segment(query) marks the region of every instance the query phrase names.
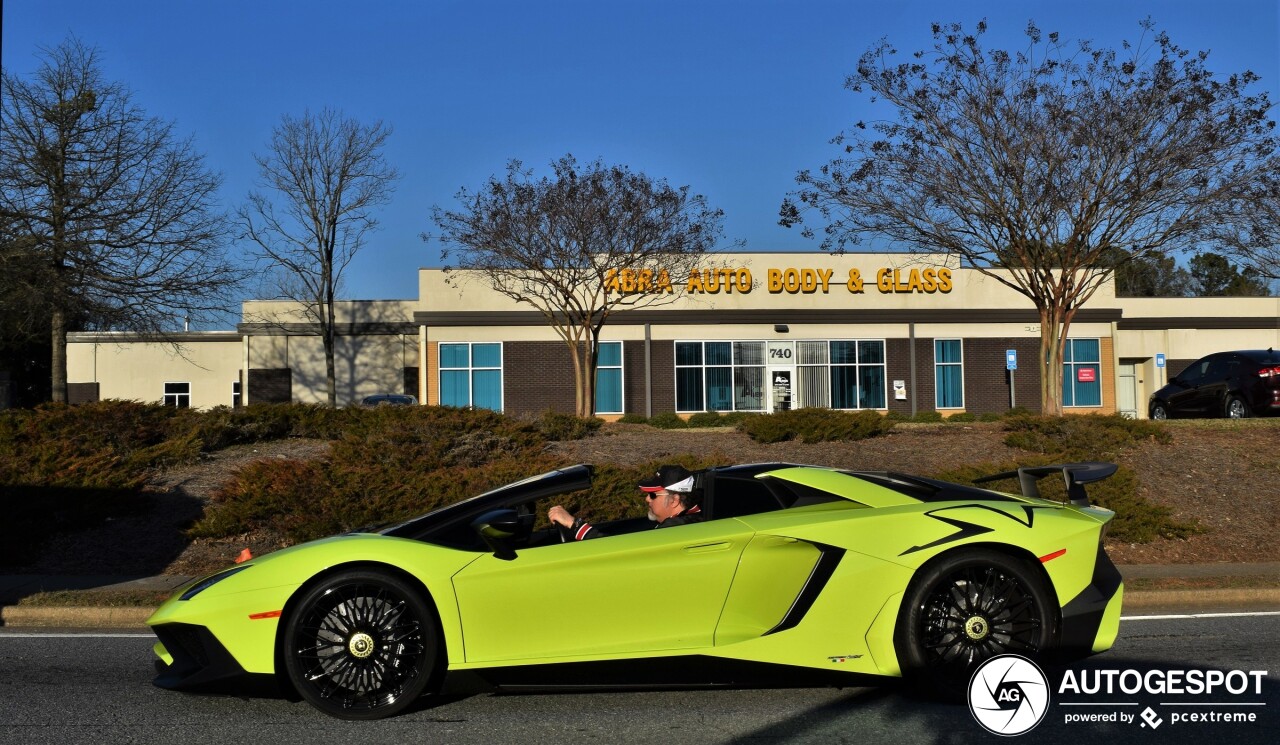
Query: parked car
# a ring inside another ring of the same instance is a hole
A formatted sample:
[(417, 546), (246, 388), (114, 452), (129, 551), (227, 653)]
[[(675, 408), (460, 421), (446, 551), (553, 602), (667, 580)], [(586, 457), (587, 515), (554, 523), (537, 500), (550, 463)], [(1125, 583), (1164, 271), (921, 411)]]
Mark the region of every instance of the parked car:
[(1152, 420), (1179, 417), (1219, 417), (1240, 418), (1280, 413), (1280, 352), (1270, 348), (1266, 350), (1251, 350), (1214, 353), (1195, 361), (1149, 398), (1149, 413)]
[(416, 405), (418, 401), (415, 396), (404, 394), (378, 394), (364, 397), (361, 402), (361, 406), (372, 407), (386, 405)]

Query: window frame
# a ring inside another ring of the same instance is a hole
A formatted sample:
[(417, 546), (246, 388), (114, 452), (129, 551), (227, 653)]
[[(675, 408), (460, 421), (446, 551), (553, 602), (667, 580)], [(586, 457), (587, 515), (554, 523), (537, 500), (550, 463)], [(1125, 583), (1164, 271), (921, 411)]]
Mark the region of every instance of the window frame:
[[(935, 410), (963, 410), (965, 406), (964, 375), (964, 359), (963, 338), (934, 338), (934, 366)], [(959, 383), (960, 401), (958, 405), (943, 405), (941, 398), (941, 388), (939, 384), (939, 376), (940, 368), (956, 368), (959, 372)], [(945, 342), (956, 342), (960, 353), (958, 362), (939, 362), (939, 344)]]
[[(1062, 394), (1063, 408), (1084, 409), (1098, 409), (1104, 405), (1102, 378), (1103, 373), (1102, 362), (1102, 346), (1101, 339), (1097, 337), (1082, 337), (1080, 338), (1068, 338), (1064, 344), (1062, 366), (1063, 364), (1063, 387)], [(1098, 403), (1078, 404), (1079, 396), (1077, 389), (1077, 369), (1083, 367), (1092, 367), (1096, 370), (1094, 383), (1097, 387)], [(1081, 361), (1076, 359), (1076, 342), (1094, 342), (1097, 346), (1097, 360)], [(1071, 389), (1068, 397), (1068, 385)], [(1071, 403), (1067, 403), (1069, 397)]]
[[(190, 381), (163, 381), (162, 405), (167, 406), (172, 406), (179, 409), (186, 408), (191, 408), (192, 390)], [(186, 386), (186, 392), (169, 392), (169, 386)], [(181, 402), (185, 399), (185, 405)], [(173, 399), (172, 403), (170, 400), (171, 396)]]
[[(594, 390), (595, 400), (593, 404), (594, 413), (598, 415), (617, 415), (626, 413), (626, 385), (625, 362), (625, 344), (620, 340), (615, 341), (599, 341), (598, 346), (596, 373), (596, 378)], [(617, 370), (619, 379), (618, 385), (619, 397), (619, 408), (615, 410), (603, 410), (599, 408), (600, 400), (600, 374), (601, 370)], [(618, 349), (618, 364), (605, 366), (600, 364), (599, 350), (608, 345), (616, 345)]]
[[(468, 341), (438, 341), (437, 346), (437, 401), (442, 405), (457, 406), (457, 403), (444, 403), (444, 372), (457, 372), (466, 371), (468, 388), (467, 393), (467, 403), (463, 408), (489, 408), (475, 405), (475, 372), (498, 372), (498, 409), (489, 409), (502, 413), (505, 409), (505, 375), (504, 371), (505, 353), (504, 342), (498, 341), (472, 342)], [(444, 362), (443, 346), (467, 346), (467, 367), (445, 367)], [(498, 351), (498, 366), (476, 366), (474, 350), (478, 346), (496, 346)]]

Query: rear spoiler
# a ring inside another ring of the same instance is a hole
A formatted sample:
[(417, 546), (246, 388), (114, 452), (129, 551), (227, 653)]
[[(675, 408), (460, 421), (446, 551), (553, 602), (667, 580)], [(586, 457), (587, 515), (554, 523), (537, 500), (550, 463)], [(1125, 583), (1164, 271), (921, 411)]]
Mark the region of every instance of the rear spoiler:
[(1018, 477), (1022, 495), (1031, 498), (1041, 498), (1037, 482), (1044, 477), (1061, 472), (1065, 482), (1068, 498), (1071, 503), (1078, 506), (1090, 506), (1084, 485), (1103, 480), (1113, 475), (1118, 469), (1117, 464), (1102, 462), (1080, 462), (1033, 467), (1023, 467), (1016, 470), (999, 473), (974, 479), (973, 483), (977, 484)]

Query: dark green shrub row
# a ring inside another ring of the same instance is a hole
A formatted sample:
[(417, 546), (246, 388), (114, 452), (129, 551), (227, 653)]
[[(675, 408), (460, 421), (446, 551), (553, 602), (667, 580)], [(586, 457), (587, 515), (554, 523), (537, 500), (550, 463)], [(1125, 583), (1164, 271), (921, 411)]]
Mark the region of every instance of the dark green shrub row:
[(1124, 449), (1148, 440), (1164, 443), (1171, 441), (1170, 433), (1157, 422), (1131, 419), (1118, 415), (1074, 415), (1058, 417), (1027, 415), (1012, 416), (1005, 420), (1005, 430), (1009, 432), (1004, 442), (1012, 447), (1039, 453), (1060, 453), (1079, 460), (1102, 460), (1113, 459)]
[(873, 411), (847, 412), (817, 408), (803, 408), (752, 417), (740, 422), (739, 428), (757, 442), (770, 443), (797, 439), (807, 443), (844, 440), (859, 440), (881, 435), (893, 428), (895, 422)]
[[(991, 473), (1014, 470), (1018, 467), (1077, 461), (1116, 461), (1125, 450), (1145, 441), (1170, 442), (1170, 434), (1158, 424), (1148, 421), (1133, 420), (1117, 415), (1076, 415), (1052, 417), (1034, 415), (1023, 410), (1005, 418), (1006, 445), (1039, 454), (1016, 463), (968, 467), (946, 472), (937, 477), (966, 481)], [(1114, 476), (1087, 487), (1091, 502), (1117, 513), (1108, 531), (1112, 538), (1130, 542), (1149, 542), (1159, 537), (1184, 538), (1203, 531), (1197, 524), (1175, 520), (1167, 508), (1149, 502), (1139, 496), (1136, 473), (1122, 465)], [(1058, 500), (1065, 500), (1065, 486), (1061, 479), (1049, 477), (1038, 482), (1043, 497)], [(1015, 478), (1006, 482), (989, 485), (1002, 490), (1016, 492), (1019, 488)]]
[(569, 414), (547, 411), (537, 420), (537, 426), (542, 435), (549, 441), (562, 441), (583, 439), (592, 435), (604, 424), (603, 420), (597, 417), (584, 418)]
[[(1113, 477), (1089, 485), (1087, 491), (1091, 503), (1116, 512), (1116, 516), (1110, 524), (1108, 535), (1112, 538), (1127, 542), (1144, 543), (1160, 538), (1182, 539), (1204, 531), (1198, 524), (1178, 521), (1173, 518), (1168, 508), (1150, 503), (1138, 495), (1138, 479), (1133, 470), (1122, 465)], [(933, 474), (933, 478), (970, 484), (974, 479), (991, 474), (1015, 470), (1019, 467), (1046, 465), (1080, 459), (1079, 458), (1036, 456), (1014, 462), (965, 466)], [(1062, 479), (1051, 476), (1038, 481), (1041, 497), (1061, 501), (1066, 500), (1065, 485)], [(983, 483), (983, 487), (1018, 494), (1020, 488), (1016, 477), (1004, 481)]]

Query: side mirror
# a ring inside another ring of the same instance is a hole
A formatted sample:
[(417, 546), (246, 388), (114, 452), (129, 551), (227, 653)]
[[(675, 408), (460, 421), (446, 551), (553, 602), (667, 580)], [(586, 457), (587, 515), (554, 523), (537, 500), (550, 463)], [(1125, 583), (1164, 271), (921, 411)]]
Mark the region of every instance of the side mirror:
[(518, 513), (513, 509), (499, 509), (485, 513), (472, 522), (471, 526), (498, 559), (506, 561), (514, 560), (517, 555), (514, 549), (514, 539), (518, 532), (520, 526)]

